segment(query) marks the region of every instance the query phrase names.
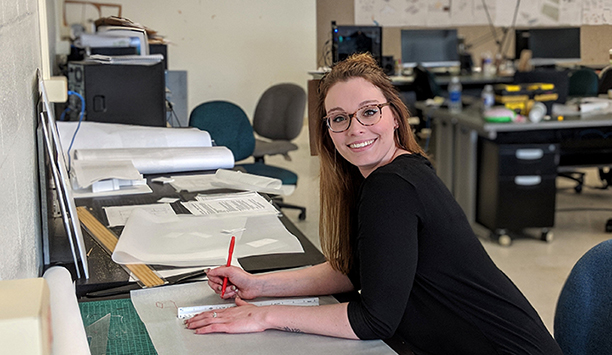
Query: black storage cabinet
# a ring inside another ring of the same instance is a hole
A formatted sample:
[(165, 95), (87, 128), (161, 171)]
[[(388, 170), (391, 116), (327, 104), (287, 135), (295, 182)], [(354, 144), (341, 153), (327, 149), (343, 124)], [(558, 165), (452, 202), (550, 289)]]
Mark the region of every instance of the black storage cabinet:
[(495, 233), (503, 233), (507, 230), (519, 231), (526, 228), (543, 228), (543, 236), (554, 223), (554, 217), (556, 194), (556, 180), (559, 157), (559, 146), (555, 144), (498, 144), (493, 141), (482, 139), (479, 144), (479, 164), (477, 188), (477, 205), (476, 218), (478, 222)]

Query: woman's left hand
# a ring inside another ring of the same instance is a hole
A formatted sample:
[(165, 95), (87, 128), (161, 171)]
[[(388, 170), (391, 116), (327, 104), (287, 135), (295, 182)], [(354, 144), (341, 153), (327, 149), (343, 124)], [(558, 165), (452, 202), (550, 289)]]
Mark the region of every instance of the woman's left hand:
[(261, 307), (255, 306), (237, 297), (235, 300), (237, 306), (219, 310), (203, 312), (185, 321), (187, 329), (194, 329), (196, 334), (221, 333), (248, 333), (261, 332), (267, 329), (264, 320), (267, 307)]

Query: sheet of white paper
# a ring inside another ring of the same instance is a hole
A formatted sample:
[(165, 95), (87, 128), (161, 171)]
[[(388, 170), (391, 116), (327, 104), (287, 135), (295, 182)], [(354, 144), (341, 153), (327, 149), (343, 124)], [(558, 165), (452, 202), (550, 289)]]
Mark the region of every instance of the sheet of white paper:
[(190, 175), (172, 176), (169, 182), (178, 192), (183, 191), (193, 192), (198, 191), (205, 191), (217, 189), (220, 189), (212, 184), (212, 182), (217, 180), (214, 174), (202, 174), (200, 175)]
[(155, 204), (141, 205), (117, 206), (103, 207), (109, 223), (109, 227), (121, 226), (125, 225), (130, 216), (135, 209), (144, 209), (149, 213), (156, 216), (175, 216), (176, 213), (168, 203), (159, 203)]
[[(298, 239), (288, 232), (276, 215), (240, 216), (225, 217), (181, 215), (171, 216), (155, 216), (142, 209), (135, 209), (126, 223), (112, 256), (113, 260), (119, 264), (140, 263), (176, 266), (218, 266), (226, 263), (228, 247), (231, 236), (236, 236), (236, 244), (234, 252), (234, 259), (248, 256), (281, 253), (303, 253), (303, 249)], [(265, 238), (264, 242), (257, 243)]]
[(191, 192), (200, 191), (205, 191), (224, 188), (234, 189), (238, 190), (255, 191), (265, 193), (281, 195), (290, 195), (295, 189), (295, 185), (283, 185), (281, 180), (225, 169), (218, 169), (214, 175), (173, 176), (171, 184), (177, 191), (187, 191)]
[(217, 180), (213, 181), (213, 185), (241, 190), (254, 191), (273, 194), (284, 194), (282, 181), (279, 179), (271, 178), (232, 170), (218, 169), (215, 175)]
[(112, 190), (94, 193), (90, 187), (83, 189), (75, 189), (73, 184), (72, 192), (74, 199), (85, 198), (99, 197), (110, 196), (115, 196), (137, 194), (143, 194), (152, 192), (151, 188), (147, 184), (139, 185), (126, 186), (122, 186), (117, 190)]
[(78, 160), (74, 160), (72, 167), (73, 167), (77, 183), (80, 188), (85, 188), (100, 180), (112, 179), (133, 180), (140, 180), (143, 178), (130, 160), (118, 160), (108, 161), (98, 160), (94, 161)]
[(217, 169), (220, 168), (232, 168), (234, 165), (234, 158), (232, 152), (228, 148), (219, 146), (213, 147), (179, 147), (157, 148), (127, 148), (105, 149), (80, 149), (75, 151), (76, 158), (80, 160), (131, 160), (140, 173), (145, 174), (150, 174)]
[(246, 193), (238, 193), (207, 195), (199, 195), (196, 197), (197, 201), (182, 202), (183, 206), (189, 210), (193, 215), (249, 215), (272, 214), (276, 215), (280, 213), (273, 205), (260, 195), (254, 192), (248, 192)]
[(176, 202), (180, 200), (180, 198), (174, 198), (166, 197), (162, 197), (156, 202), (161, 203), (172, 203)]
[[(221, 300), (205, 283), (193, 283), (182, 285), (169, 286), (131, 291), (131, 300), (146, 328), (159, 355), (190, 354), (204, 353), (213, 355), (240, 354), (286, 354), (301, 355), (324, 354), (396, 354), (381, 340), (370, 341), (358, 341), (315, 335), (268, 330), (260, 333), (244, 334), (219, 334), (197, 335), (191, 330), (185, 328), (182, 320), (177, 317), (178, 307), (233, 302)], [(332, 297), (319, 297), (321, 306), (337, 303)]]

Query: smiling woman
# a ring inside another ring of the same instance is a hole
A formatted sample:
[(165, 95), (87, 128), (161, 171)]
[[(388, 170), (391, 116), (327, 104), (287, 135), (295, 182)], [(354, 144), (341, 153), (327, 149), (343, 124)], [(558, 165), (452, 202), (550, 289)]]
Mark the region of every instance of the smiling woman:
[[(223, 277), (230, 279), (224, 297), (235, 297), (237, 307), (211, 313), (203, 313), (189, 320), (188, 327), (199, 333), (224, 332), (254, 332), (272, 328), (292, 332), (301, 332), (356, 339), (373, 339), (402, 338), (416, 354), (561, 354), (560, 349), (532, 307), (515, 285), (495, 266), (474, 234), (461, 208), (437, 176), (412, 135), (407, 122), (408, 113), (389, 80), (371, 56), (362, 53), (337, 64), (321, 83), (319, 93), (318, 149), (321, 163), (321, 243), (327, 262), (302, 270), (253, 275), (232, 267), (221, 267), (208, 272), (209, 286), (219, 294), (223, 292)], [(256, 307), (242, 300), (264, 296), (280, 297), (329, 294), (356, 290), (362, 291), (351, 302), (315, 307), (296, 307), (282, 306)]]
[[(338, 152), (350, 163), (358, 168), (363, 176), (366, 177), (379, 166), (386, 165), (396, 156), (400, 154), (409, 154), (409, 152), (396, 146), (394, 138), (395, 129), (399, 126), (398, 121), (390, 108), (384, 108), (389, 104), (379, 88), (362, 78), (352, 78), (344, 82), (340, 82), (329, 89), (325, 102), (326, 107), (331, 107), (328, 111), (327, 122), (330, 132), (329, 134)], [(351, 125), (351, 119), (355, 115), (357, 123)], [(354, 111), (355, 113), (348, 115), (346, 111)]]

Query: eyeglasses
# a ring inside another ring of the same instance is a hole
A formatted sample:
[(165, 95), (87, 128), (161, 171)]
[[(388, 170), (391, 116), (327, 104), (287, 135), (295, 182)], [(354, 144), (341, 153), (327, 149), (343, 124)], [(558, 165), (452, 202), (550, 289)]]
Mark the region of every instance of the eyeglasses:
[(382, 116), (382, 108), (391, 104), (387, 102), (379, 104), (365, 106), (360, 108), (355, 112), (351, 114), (341, 112), (337, 113), (333, 113), (323, 118), (327, 123), (327, 125), (332, 132), (339, 133), (348, 130), (351, 124), (353, 116), (355, 117), (360, 124), (364, 126), (372, 126), (379, 122)]

